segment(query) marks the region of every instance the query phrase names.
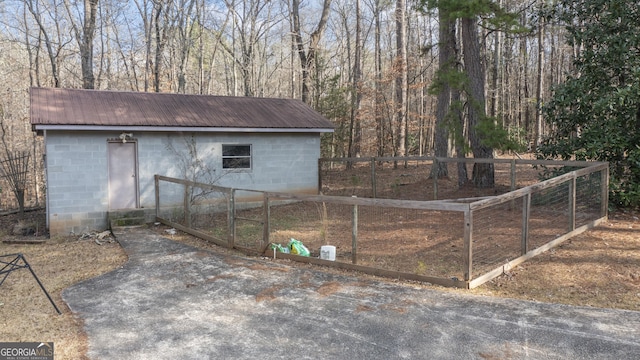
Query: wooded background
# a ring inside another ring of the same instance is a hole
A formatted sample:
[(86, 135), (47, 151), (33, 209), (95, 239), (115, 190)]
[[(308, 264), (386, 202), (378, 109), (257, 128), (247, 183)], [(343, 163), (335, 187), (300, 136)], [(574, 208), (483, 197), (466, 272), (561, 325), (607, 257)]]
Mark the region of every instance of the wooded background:
[[(490, 157), (494, 150), (535, 148), (550, 130), (542, 119), (541, 106), (555, 85), (563, 82), (565, 74), (571, 72), (581, 44), (567, 45), (565, 25), (553, 17), (557, 4), (544, 0), (433, 0), (418, 2), (411, 0), (151, 0), (6, 0), (1, 2), (0, 45), (0, 111), (6, 152), (30, 151), (34, 173), (42, 173), (42, 146), (31, 131), (28, 118), (29, 100), (28, 89), (32, 86), (244, 96), (301, 98), (336, 124), (336, 132), (323, 138), (323, 157), (435, 155)], [(478, 138), (488, 138), (487, 132), (475, 134), (484, 117), (492, 120), (490, 133), (503, 132), (502, 138), (491, 142), (478, 142)], [(29, 194), (42, 192), (43, 182), (31, 179)]]

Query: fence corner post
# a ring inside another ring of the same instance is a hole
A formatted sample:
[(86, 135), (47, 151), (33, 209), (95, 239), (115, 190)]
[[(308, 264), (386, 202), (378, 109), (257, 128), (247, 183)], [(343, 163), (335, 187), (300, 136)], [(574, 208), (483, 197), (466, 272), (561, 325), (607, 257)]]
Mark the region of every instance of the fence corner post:
[(269, 246), (270, 240), (270, 213), (269, 196), (265, 191), (264, 196), (264, 202), (263, 207), (264, 205), (263, 218), (263, 236), (262, 245), (260, 250), (265, 250)]
[(159, 180), (159, 175), (155, 173), (154, 177), (155, 197), (155, 214), (156, 220), (159, 216), (160, 212), (160, 205)]
[(463, 271), (464, 281), (468, 282), (471, 281), (472, 274), (473, 258), (473, 251), (472, 247), (473, 235), (473, 213), (471, 209), (467, 209), (464, 213), (464, 224), (463, 265)]
[(372, 156), (371, 161), (371, 166), (370, 164), (371, 170), (371, 176), (372, 192), (372, 196), (373, 198), (377, 198), (377, 191), (376, 172), (376, 165), (375, 167), (376, 158)]
[(192, 228), (191, 209), (191, 186), (185, 183), (184, 191), (184, 211), (185, 223), (186, 227), (190, 229)]
[[(353, 264), (357, 264), (357, 236), (358, 230), (358, 207), (357, 203), (354, 203), (353, 207), (352, 216), (352, 262)], [(352, 198), (357, 198), (357, 196), (353, 195)]]
[(511, 192), (516, 190), (516, 163), (515, 159), (511, 159), (510, 179)]
[(576, 194), (577, 178), (574, 171), (574, 175), (569, 183), (568, 197), (569, 217), (569, 221), (568, 232), (575, 230), (576, 224)]
[(432, 173), (433, 187), (433, 200), (438, 200), (438, 187), (439, 167), (439, 162), (437, 158), (438, 157), (434, 157), (433, 164), (433, 168), (431, 172)]
[(227, 212), (228, 228), (228, 248), (231, 249), (235, 246), (236, 229), (235, 222), (235, 195), (236, 189), (230, 189), (229, 194), (227, 205), (227, 209), (228, 213)]
[(601, 172), (601, 217), (608, 217), (608, 213), (609, 191), (609, 163), (605, 163), (607, 164)]
[(322, 162), (323, 162), (322, 158), (319, 158), (318, 161), (318, 192), (321, 193), (322, 191)]
[(521, 238), (521, 255), (525, 255), (529, 250), (529, 223), (531, 211), (531, 200), (532, 196), (530, 191), (523, 197), (522, 211)]

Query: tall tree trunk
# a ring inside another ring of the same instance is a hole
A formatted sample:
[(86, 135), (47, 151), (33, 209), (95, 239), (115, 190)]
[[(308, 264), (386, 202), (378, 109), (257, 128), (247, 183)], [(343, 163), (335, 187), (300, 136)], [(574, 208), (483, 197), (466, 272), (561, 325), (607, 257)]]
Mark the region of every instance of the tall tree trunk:
[[(25, 46), (27, 53), (29, 61), (29, 85), (32, 86), (36, 85), (36, 86), (40, 87), (40, 78), (39, 74), (40, 70), (39, 55), (41, 32), (38, 32), (38, 41), (36, 42), (36, 46), (32, 46), (30, 42), (30, 28), (27, 26), (25, 26), (25, 30), (24, 39), (26, 46)], [(25, 25), (28, 24), (27, 19), (27, 8), (24, 6), (22, 16), (23, 14), (23, 20)], [(35, 50), (35, 55), (34, 52), (34, 48)]]
[[(37, 38), (44, 40), (45, 47), (49, 58), (51, 69), (51, 75), (53, 78), (53, 86), (57, 88), (60, 87), (60, 78), (58, 62), (59, 49), (53, 49), (54, 42), (52, 41), (39, 13), (39, 6), (37, 2), (34, 3), (33, 0), (26, 0), (25, 3), (29, 11), (32, 15), (38, 26), (40, 34)], [(58, 45), (62, 47), (62, 44)]]
[(153, 70), (153, 76), (154, 92), (160, 92), (160, 79), (161, 75), (160, 73), (162, 66), (162, 54), (164, 50), (165, 42), (166, 37), (165, 36), (161, 22), (162, 17), (164, 12), (169, 11), (164, 6), (163, 0), (158, 1), (154, 1), (154, 6), (155, 14), (154, 18), (155, 40), (156, 47), (155, 52), (155, 60)]
[[(529, 68), (528, 63), (528, 54), (527, 37), (523, 37), (520, 41), (520, 46), (519, 67), (520, 73), (518, 77), (521, 79), (521, 84), (518, 90), (519, 113), (521, 126), (526, 130), (527, 139), (530, 140), (530, 133), (531, 127), (529, 103), (529, 84), (528, 75)], [(522, 25), (526, 27), (526, 16), (522, 15)]]
[[(462, 159), (466, 159), (466, 147), (463, 139), (465, 139), (464, 133), (465, 131), (465, 120), (462, 113), (462, 109), (458, 106), (451, 110), (454, 111), (454, 117), (457, 124), (454, 128), (457, 133), (454, 136), (456, 137), (455, 148), (457, 158)], [(457, 163), (457, 183), (459, 188), (463, 188), (469, 181), (466, 162), (462, 161)], [(461, 98), (461, 93), (460, 89), (452, 89), (451, 98), (452, 102), (460, 102)]]
[[(153, 63), (151, 53), (152, 55), (152, 48), (153, 32), (152, 30), (154, 19), (153, 13), (155, 8), (153, 5), (151, 0), (142, 0), (140, 1), (136, 0), (135, 3), (142, 20), (143, 30), (144, 28), (145, 48), (145, 53), (143, 79), (143, 92), (149, 92), (150, 81), (149, 77)], [(132, 67), (132, 72), (135, 72), (135, 59), (134, 52), (130, 52), (130, 56)], [(136, 81), (136, 89), (139, 87)]]
[(84, 0), (84, 18), (82, 42), (80, 47), (81, 55), (81, 63), (83, 82), (83, 88), (88, 89), (93, 89), (94, 87), (95, 79), (93, 71), (93, 46), (96, 24), (96, 13), (99, 0)]
[[(186, 3), (182, 1), (180, 5), (181, 9), (178, 13), (177, 26), (176, 32), (178, 36), (177, 41), (176, 51), (178, 51), (178, 65), (177, 78), (178, 82), (177, 91), (179, 93), (186, 93), (186, 69), (190, 58), (191, 50), (194, 46), (193, 41), (194, 32), (196, 28), (195, 24), (191, 21), (191, 18), (194, 7), (196, 7), (196, 0), (186, 0)], [(197, 7), (196, 9), (196, 17), (197, 15)]]
[(318, 50), (319, 44), (328, 21), (330, 10), (331, 0), (324, 0), (321, 15), (316, 29), (311, 33), (308, 50), (305, 50), (299, 13), (300, 4), (300, 0), (292, 0), (292, 9), (293, 33), (301, 65), (302, 79), (302, 101), (308, 104), (310, 103), (311, 75), (314, 69), (316, 60), (316, 54)]
[[(536, 107), (535, 130), (534, 146), (533, 150), (535, 151), (541, 142), (542, 136), (542, 127), (543, 123), (542, 114), (542, 103), (544, 80), (544, 71), (545, 65), (544, 50), (545, 52), (544, 43), (545, 38), (544, 33), (545, 30), (544, 17), (541, 16), (539, 20), (537, 39), (538, 43), (537, 71)], [(543, 11), (544, 0), (540, 0), (540, 11)]]
[[(490, 105), (489, 116), (496, 117), (497, 113), (498, 102), (499, 94), (498, 86), (499, 82), (500, 64), (502, 60), (502, 56), (501, 51), (502, 50), (501, 37), (502, 32), (497, 30), (494, 34), (494, 49), (491, 74), (491, 92)], [(502, 7), (502, 1), (498, 1), (500, 2), (500, 7)]]
[[(449, 133), (448, 129), (452, 127), (447, 124), (448, 114), (451, 109), (451, 87), (448, 80), (451, 71), (455, 69), (456, 63), (455, 45), (456, 41), (455, 28), (455, 20), (451, 19), (445, 11), (439, 10), (439, 53), (438, 57), (441, 82), (441, 87), (437, 97), (436, 114), (435, 139), (435, 157), (449, 157)], [(431, 176), (441, 178), (448, 176), (447, 163), (438, 163), (438, 166), (433, 166)]]
[[(64, 0), (64, 5), (70, 20), (71, 26), (74, 32), (80, 53), (81, 61), (81, 69), (83, 84), (83, 88), (92, 90), (95, 86), (95, 79), (93, 69), (93, 43), (95, 35), (96, 23), (96, 17), (99, 0), (83, 0), (83, 19), (78, 20), (74, 20), (74, 15), (73, 6), (69, 0)], [(82, 22), (82, 32), (78, 23), (78, 22)]]
[(355, 52), (354, 57), (353, 70), (351, 115), (351, 119), (349, 149), (349, 157), (359, 156), (360, 152), (361, 132), (362, 132), (360, 118), (360, 106), (362, 96), (360, 87), (362, 70), (361, 67), (361, 38), (362, 34), (361, 25), (360, 0), (355, 0), (356, 25), (355, 44)]
[[(485, 72), (480, 50), (480, 46), (478, 36), (476, 18), (462, 18), (462, 34), (464, 61), (465, 70), (469, 80), (468, 97), (469, 102), (468, 111), (468, 128), (470, 145), (475, 158), (493, 158), (493, 149), (483, 144), (477, 130), (479, 123), (486, 118), (485, 106)], [(473, 169), (472, 180), (475, 186), (481, 188), (489, 188), (494, 186), (495, 182), (493, 164), (483, 163), (475, 163)]]
[(397, 0), (395, 12), (396, 30), (396, 82), (395, 86), (396, 104), (396, 141), (397, 155), (402, 156), (406, 156), (407, 122), (407, 99), (408, 83), (406, 39), (406, 0)]
[(381, 1), (375, 1), (375, 61), (375, 101), (376, 139), (376, 154), (379, 156), (385, 156), (384, 126), (383, 105), (382, 83), (383, 79), (382, 64), (381, 33)]

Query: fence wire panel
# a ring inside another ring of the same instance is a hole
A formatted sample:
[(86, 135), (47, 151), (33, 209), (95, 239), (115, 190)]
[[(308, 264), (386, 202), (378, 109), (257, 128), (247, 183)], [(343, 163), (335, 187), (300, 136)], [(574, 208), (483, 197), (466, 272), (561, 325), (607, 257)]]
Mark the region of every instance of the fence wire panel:
[(561, 165), (533, 165), (514, 160), (496, 160), (493, 164), (495, 186), (483, 189), (474, 187), (472, 180), (475, 166), (488, 166), (483, 162), (474, 163), (472, 158), (461, 162), (454, 159), (438, 159), (438, 165), (444, 171), (435, 184), (431, 174), (435, 162), (433, 158), (402, 158), (398, 159), (376, 158), (372, 160), (362, 159), (325, 159), (321, 161), (320, 177), (323, 195), (370, 197), (385, 199), (417, 200), (456, 199), (492, 196), (504, 194), (510, 191), (532, 185), (543, 180), (562, 174), (574, 169)]
[(433, 191), (432, 184), (429, 180), (433, 162), (429, 160), (408, 160), (404, 161), (375, 161), (375, 174), (376, 198), (408, 200), (433, 200)]
[[(457, 199), (493, 196), (504, 194), (517, 188), (517, 184), (512, 183), (512, 179), (513, 175), (511, 162), (497, 162), (492, 164), (494, 172), (494, 186), (490, 188), (478, 188), (473, 185), (472, 180), (475, 166), (489, 166), (485, 163), (480, 163), (476, 164), (467, 159), (470, 162), (457, 162), (451, 159), (447, 159), (445, 163), (447, 171), (447, 176), (443, 178), (438, 179), (437, 188), (437, 199)], [(430, 186), (433, 187), (432, 182), (430, 178)]]
[[(464, 242), (463, 213), (377, 206), (349, 205), (326, 202), (300, 201), (277, 205), (278, 199), (270, 199), (270, 242), (286, 246), (291, 238), (299, 240), (310, 250), (311, 256), (318, 258), (322, 245), (332, 245), (336, 247), (336, 261), (350, 263), (367, 266), (388, 270), (445, 278), (463, 278), (463, 254)], [(354, 218), (358, 220), (354, 244)]]
[(252, 249), (259, 249), (262, 243), (264, 232), (264, 228), (265, 212), (263, 196), (262, 192), (257, 191), (237, 190), (235, 193), (235, 199), (234, 204), (235, 208), (234, 225), (235, 229), (234, 246)]
[(531, 193), (531, 203), (528, 228), (529, 228), (528, 247), (527, 251), (541, 246), (572, 230), (570, 219), (570, 201), (571, 197), (570, 188), (570, 182), (564, 182), (553, 187)]
[(434, 277), (463, 279), (464, 219), (464, 213), (458, 212), (371, 206), (358, 206), (357, 250), (357, 264), (389, 270)]
[(322, 182), (321, 192), (325, 195), (344, 196), (373, 197), (373, 187), (371, 173), (370, 162), (338, 161), (323, 161), (320, 171)]
[(503, 194), (508, 192), (512, 190), (512, 164), (509, 162), (498, 162), (493, 164), (494, 170), (495, 194)]
[(604, 201), (605, 201), (602, 190), (602, 171), (598, 171), (582, 176), (576, 178), (576, 213), (575, 218), (576, 227), (582, 226), (603, 216), (602, 211)]
[(164, 180), (159, 180), (159, 206), (157, 216), (169, 221), (203, 233), (216, 239), (227, 242), (230, 236), (228, 222), (228, 205), (230, 198), (230, 192), (222, 188), (203, 187), (196, 185), (188, 185), (182, 183)]
[(181, 224), (186, 226), (187, 223), (185, 217), (184, 205), (185, 193), (185, 185), (167, 181), (158, 181), (159, 193), (159, 211), (157, 215), (158, 217), (177, 223)]
[[(381, 269), (442, 279), (477, 280), (481, 282), (499, 274), (501, 266), (547, 244), (584, 225), (592, 226), (606, 215), (607, 201), (607, 166), (602, 163), (586, 169), (567, 163), (544, 165), (525, 164), (517, 161), (494, 162), (495, 188), (479, 189), (470, 184), (460, 187), (458, 177), (466, 169), (466, 178), (471, 179), (474, 164), (460, 162), (455, 159), (410, 158), (406, 159), (376, 159), (365, 161), (330, 161), (321, 162), (322, 193), (341, 197), (275, 193), (250, 190), (231, 189), (167, 178), (158, 181), (159, 189), (158, 216), (237, 247), (263, 251), (268, 242), (287, 247), (291, 239), (299, 240), (309, 249), (312, 257), (319, 257), (322, 245), (336, 246), (336, 261)], [(446, 167), (447, 175), (434, 183), (431, 172), (435, 165)], [(418, 200), (433, 200), (436, 190), (439, 201), (428, 202)], [(465, 222), (465, 213), (470, 215), (470, 228)], [(469, 278), (465, 278), (469, 263), (471, 267)], [(465, 236), (472, 241), (465, 245)], [(376, 199), (364, 199), (375, 194)]]
[(352, 219), (352, 208), (347, 205), (309, 201), (284, 202), (280, 199), (270, 198), (270, 242), (281, 245), (286, 247), (292, 238), (300, 241), (311, 251), (311, 256), (318, 257), (322, 245), (336, 245), (336, 257), (338, 261), (345, 261), (350, 260)]
[(229, 194), (224, 192), (192, 186), (188, 187), (188, 212), (189, 216), (187, 226), (204, 233), (218, 240), (227, 241), (230, 235), (228, 229), (228, 210)]
[(515, 169), (515, 188), (518, 189), (523, 188), (527, 186), (533, 185), (543, 180), (544, 180), (544, 170), (539, 166), (528, 164), (517, 163)]
[(522, 255), (523, 217), (523, 198), (521, 197), (504, 203), (473, 211), (472, 255), (472, 278), (476, 277), (496, 268)]

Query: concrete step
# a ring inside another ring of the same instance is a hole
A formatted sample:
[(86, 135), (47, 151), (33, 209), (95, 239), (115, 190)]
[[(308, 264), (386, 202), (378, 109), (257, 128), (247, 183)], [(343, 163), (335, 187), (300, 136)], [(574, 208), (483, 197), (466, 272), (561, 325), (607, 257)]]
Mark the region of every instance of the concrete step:
[(112, 228), (116, 227), (146, 225), (145, 213), (144, 209), (124, 209), (122, 210), (113, 210), (108, 212), (108, 217), (109, 223)]

